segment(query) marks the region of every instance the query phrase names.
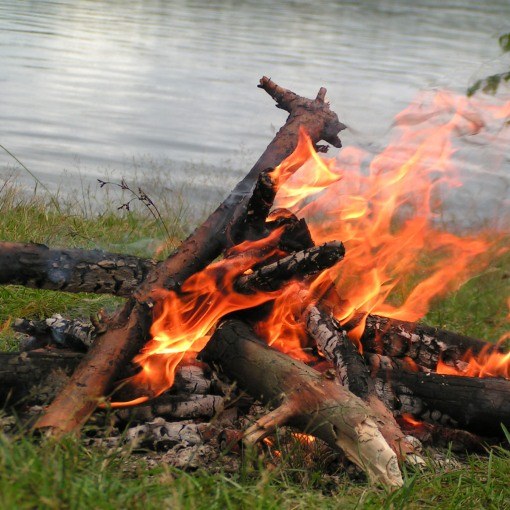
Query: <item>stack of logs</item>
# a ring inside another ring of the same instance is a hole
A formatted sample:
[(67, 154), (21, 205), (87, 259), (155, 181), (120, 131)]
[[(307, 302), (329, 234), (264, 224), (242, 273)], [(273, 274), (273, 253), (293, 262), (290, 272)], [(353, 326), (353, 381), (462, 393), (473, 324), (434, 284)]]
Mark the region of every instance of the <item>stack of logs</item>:
[[(306, 327), (312, 349), (325, 360), (313, 368), (265, 345), (253, 330), (267, 312), (267, 307), (260, 307), (222, 318), (198, 362), (180, 367), (173, 388), (152, 401), (126, 411), (131, 419), (150, 420), (163, 417), (179, 424), (163, 426), (166, 436), (188, 434), (192, 437), (207, 435), (204, 427), (179, 420), (209, 418), (235, 406), (224, 396), (230, 391), (211, 369), (227, 377), (254, 398), (273, 409), (243, 432), (243, 443), (253, 444), (273, 433), (278, 426), (289, 425), (322, 439), (333, 448), (342, 451), (374, 481), (397, 487), (402, 483), (399, 461), (421, 462), (409, 433), (436, 442), (452, 442), (470, 450), (503, 437), (501, 424), (510, 427), (510, 381), (439, 375), (435, 371), (439, 358), (455, 367), (469, 349), (474, 353), (498, 348), (477, 340), (427, 326), (363, 314), (342, 325), (333, 318), (333, 310), (342, 304), (332, 284), (312, 295), (303, 290), (300, 318)], [(278, 186), (271, 171), (296, 148), (299, 128), (304, 128), (315, 145), (322, 139), (339, 148), (338, 132), (344, 127), (325, 101), (325, 89), (321, 89), (315, 101), (303, 98), (263, 77), (260, 86), (276, 100), (277, 106), (291, 113), (286, 123), (254, 167), (219, 208), (167, 260), (160, 263), (97, 251), (54, 250), (35, 244), (0, 243), (0, 284), (19, 284), (62, 291), (108, 293), (128, 298), (124, 307), (114, 317), (92, 324), (70, 321), (57, 317), (43, 321), (16, 321), (14, 328), (29, 335), (28, 352), (1, 355), (0, 376), (0, 397), (14, 402), (32, 392), (49, 397), (48, 381), (58, 379), (58, 373), (73, 374), (35, 426), (57, 435), (78, 430), (119, 381), (134, 372), (130, 361), (147, 340), (153, 311), (160, 308), (159, 288), (178, 292), (183, 282), (221, 254), (232, 257), (230, 248), (246, 240), (275, 239), (263, 247), (264, 251), (276, 248), (286, 256), (266, 262), (235, 280), (236, 293), (278, 290), (291, 281), (310, 281), (323, 270), (339, 262), (344, 256), (344, 246), (338, 241), (315, 246), (305, 223), (286, 211), (270, 211)], [(347, 334), (362, 321), (367, 321), (361, 340), (363, 356)], [(74, 352), (43, 349), (45, 345), (54, 343), (74, 348)], [(160, 420), (152, 428), (146, 425), (143, 431), (162, 430)], [(280, 236), (269, 236), (278, 229)], [(425, 423), (411, 425), (417, 419)]]

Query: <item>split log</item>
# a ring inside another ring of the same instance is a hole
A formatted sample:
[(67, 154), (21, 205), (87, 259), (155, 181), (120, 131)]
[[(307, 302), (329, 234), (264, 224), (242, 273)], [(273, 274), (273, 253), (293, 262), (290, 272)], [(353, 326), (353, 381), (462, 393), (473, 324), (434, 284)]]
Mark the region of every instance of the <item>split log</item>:
[(62, 249), (51, 249), (43, 244), (0, 242), (0, 284), (9, 284), (22, 285), (33, 288), (72, 292), (86, 292), (100, 294), (106, 293), (128, 298), (134, 290), (156, 266), (157, 262), (151, 259), (143, 259), (132, 256), (110, 253), (100, 250)]
[(254, 443), (273, 433), (276, 427), (288, 424), (324, 440), (332, 447), (344, 451), (352, 461), (365, 470), (372, 481), (391, 486), (401, 486), (402, 480), (396, 454), (388, 445), (379, 431), (372, 412), (364, 402), (341, 386), (338, 382), (328, 379), (308, 366), (262, 344), (246, 324), (232, 318), (221, 324), (202, 353), (203, 360), (215, 365), (230, 378), (236, 380), (240, 387), (266, 404), (272, 404), (276, 408), (246, 431), (245, 442)]
[[(454, 362), (460, 360), (469, 349), (475, 354), (479, 353), (482, 349), (486, 349), (490, 352), (499, 347), (484, 341), (462, 335), (438, 328), (417, 323), (413, 323), (369, 314), (366, 318), (366, 325), (361, 340), (364, 351), (382, 354), (392, 357), (406, 357), (414, 360), (417, 364), (430, 369), (435, 369), (440, 357), (447, 362)], [(359, 324), (362, 319), (361, 315), (343, 325), (343, 329), (348, 332)]]
[(238, 292), (249, 293), (255, 291), (272, 291), (280, 289), (284, 283), (294, 278), (299, 277), (312, 276), (325, 269), (331, 267), (344, 258), (345, 248), (341, 242), (333, 241), (319, 246), (315, 246), (292, 254), (241, 276), (236, 281), (234, 287)]
[(226, 248), (244, 222), (248, 204), (254, 187), (261, 172), (278, 165), (293, 152), (297, 144), (299, 129), (304, 128), (314, 144), (323, 139), (337, 147), (342, 146), (337, 134), (345, 127), (325, 101), (326, 89), (321, 88), (315, 100), (303, 98), (263, 77), (259, 85), (275, 99), (277, 106), (290, 112), (286, 122), (246, 177), (239, 183), (227, 198), (192, 235), (183, 242), (177, 251), (154, 269), (123, 308), (108, 324), (108, 330), (94, 344), (74, 374), (71, 380), (34, 426), (39, 429), (47, 429), (56, 436), (79, 429), (87, 420), (101, 398), (110, 390), (112, 382), (116, 380), (121, 369), (141, 348), (148, 340), (152, 308), (158, 301), (157, 291), (161, 289), (178, 290), (181, 284), (190, 276), (203, 268)]
[(337, 321), (325, 310), (319, 305), (311, 305), (304, 311), (303, 318), (309, 335), (314, 339), (321, 354), (334, 364), (340, 381), (344, 387), (366, 402), (374, 414), (379, 429), (388, 443), (401, 459), (405, 459), (407, 454), (412, 454), (409, 460), (415, 463), (423, 463), (422, 459), (416, 455), (414, 445), (408, 442), (397, 423), (392, 413), (376, 394), (375, 381), (371, 378), (369, 369), (355, 344), (349, 339)]
[(462, 429), (487, 437), (503, 437), (501, 424), (510, 429), (510, 381), (497, 378), (477, 378), (436, 374), (437, 373), (415, 373), (403, 371), (380, 371), (377, 375), (376, 389), (381, 399), (393, 410), (401, 414), (406, 413), (424, 421)]

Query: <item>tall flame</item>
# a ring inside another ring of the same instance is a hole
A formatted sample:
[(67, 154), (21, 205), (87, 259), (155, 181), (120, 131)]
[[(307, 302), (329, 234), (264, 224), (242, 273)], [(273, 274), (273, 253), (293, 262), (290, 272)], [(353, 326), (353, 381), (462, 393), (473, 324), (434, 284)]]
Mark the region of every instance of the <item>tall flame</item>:
[[(508, 137), (508, 130), (503, 127), (510, 114), (510, 101), (499, 107), (446, 92), (439, 92), (411, 106), (397, 116), (395, 124), (396, 136), (382, 152), (374, 157), (358, 147), (344, 147), (337, 159), (324, 159), (317, 154), (309, 137), (302, 130), (295, 152), (273, 171), (272, 177), (279, 187), (274, 206), (287, 209), (306, 220), (316, 244), (334, 240), (341, 240), (347, 249), (344, 261), (321, 274), (310, 286), (303, 283), (292, 282), (280, 291), (243, 296), (235, 292), (233, 284), (237, 276), (274, 254), (275, 238), (281, 233), (275, 232), (271, 238), (239, 246), (230, 257), (210, 265), (187, 280), (179, 293), (161, 291), (162, 303), (155, 311), (150, 341), (136, 359), (143, 369), (132, 381), (143, 385), (151, 395), (159, 394), (173, 384), (175, 368), (187, 353), (196, 353), (205, 346), (217, 321), (226, 314), (273, 301), (272, 312), (266, 320), (258, 324), (258, 333), (274, 346), (304, 360), (310, 356), (302, 350), (306, 346), (307, 338), (299, 319), (303, 299), (318, 299), (325, 289), (335, 287), (341, 300), (335, 313), (340, 321), (346, 321), (356, 312), (375, 313), (410, 321), (417, 320), (426, 313), (433, 298), (459, 286), (465, 279), (480, 269), (491, 243), (482, 235), (463, 238), (437, 228), (441, 206), (440, 197), (446, 187), (460, 187), (459, 176), (452, 162), (455, 138), (485, 133), (487, 138)], [(362, 322), (356, 333), (362, 334)]]

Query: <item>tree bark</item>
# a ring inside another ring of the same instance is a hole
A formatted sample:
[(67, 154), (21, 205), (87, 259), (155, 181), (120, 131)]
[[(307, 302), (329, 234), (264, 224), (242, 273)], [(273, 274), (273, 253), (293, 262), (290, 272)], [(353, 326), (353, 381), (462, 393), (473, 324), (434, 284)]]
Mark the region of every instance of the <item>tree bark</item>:
[(183, 242), (176, 252), (159, 265), (152, 271), (119, 313), (112, 319), (105, 334), (100, 336), (74, 374), (70, 382), (48, 408), (35, 427), (47, 429), (57, 436), (80, 429), (95, 408), (99, 400), (105, 396), (122, 368), (139, 350), (147, 342), (153, 305), (158, 302), (157, 290), (162, 289), (177, 290), (188, 277), (200, 270), (217, 257), (236, 235), (238, 229), (244, 222), (248, 204), (254, 187), (262, 171), (276, 166), (292, 153), (297, 145), (299, 130), (304, 127), (314, 144), (323, 139), (337, 147), (342, 146), (337, 134), (345, 127), (325, 101), (326, 90), (321, 88), (315, 100), (303, 98), (263, 77), (259, 86), (268, 92), (277, 102), (277, 106), (290, 112), (286, 122), (246, 177), (239, 183), (227, 198), (191, 236)]
[(245, 434), (245, 442), (254, 443), (274, 432), (276, 427), (288, 424), (324, 440), (334, 448), (343, 450), (352, 461), (365, 470), (371, 481), (391, 486), (402, 486), (402, 479), (395, 452), (390, 448), (377, 427), (373, 413), (363, 401), (345, 389), (336, 381), (328, 379), (308, 366), (262, 344), (247, 325), (238, 320), (232, 319), (222, 323), (218, 328), (202, 353), (203, 360), (216, 366), (230, 378), (236, 380), (242, 389), (266, 404), (270, 404), (276, 408), (248, 429)]

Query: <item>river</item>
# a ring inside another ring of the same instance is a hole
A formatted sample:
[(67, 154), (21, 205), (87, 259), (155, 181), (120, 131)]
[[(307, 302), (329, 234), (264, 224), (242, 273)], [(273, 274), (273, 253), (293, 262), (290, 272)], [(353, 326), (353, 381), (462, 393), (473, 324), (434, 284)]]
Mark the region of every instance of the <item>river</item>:
[[(510, 0), (397, 1), (375, 0), (337, 2), (288, 0), (224, 1), (145, 0), (128, 2), (117, 0), (2, 0), (0, 7), (0, 143), (14, 153), (42, 182), (71, 186), (77, 177), (92, 178), (109, 172), (129, 178), (135, 171), (144, 173), (151, 164), (170, 173), (186, 162), (196, 163), (180, 173), (183, 179), (213, 167), (232, 168), (229, 183), (245, 172), (245, 166), (256, 159), (285, 117), (255, 85), (263, 74), (307, 97), (314, 96), (321, 85), (327, 86), (329, 101), (349, 128), (342, 137), (344, 144), (377, 145), (385, 136), (395, 114), (413, 100), (421, 89), (448, 88), (462, 92), (477, 78), (502, 70), (496, 36), (509, 28)], [(0, 154), (0, 171), (5, 173), (17, 165), (6, 153)]]

